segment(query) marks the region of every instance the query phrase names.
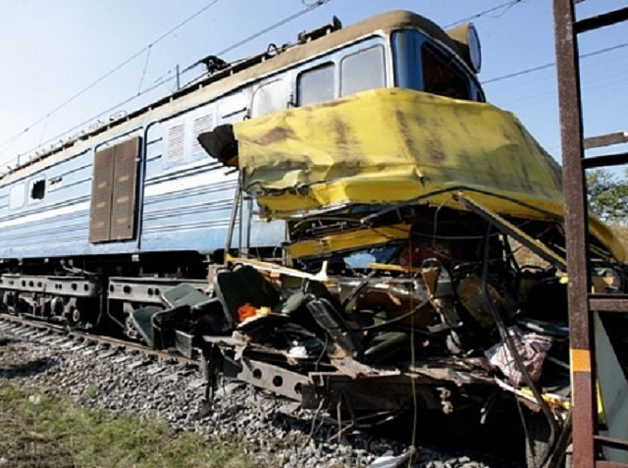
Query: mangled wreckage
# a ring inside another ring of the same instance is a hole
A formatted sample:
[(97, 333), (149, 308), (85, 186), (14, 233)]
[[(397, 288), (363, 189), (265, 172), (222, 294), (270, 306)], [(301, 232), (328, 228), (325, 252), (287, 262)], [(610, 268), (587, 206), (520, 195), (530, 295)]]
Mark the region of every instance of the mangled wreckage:
[[(256, 260), (233, 241), (227, 267), (211, 271), (214, 298), (199, 297), (192, 310), (198, 312), (195, 328), (189, 330), (205, 350), (212, 376), (218, 371), (300, 401), (305, 408), (344, 408), (355, 425), (372, 423), (415, 406), (454, 415), (460, 408), (474, 407), (479, 422), (493, 397), (514, 398), (549, 420), (552, 444), (567, 417), (570, 399), (568, 335), (561, 176), (559, 167), (512, 115), (487, 104), (457, 100), (409, 90), (384, 89), (364, 92), (340, 100), (289, 110), (221, 127), (201, 135), (198, 140), (211, 156), (239, 171), (240, 190), (234, 204), (233, 223), (247, 200), (255, 200), (264, 219), (286, 221), (286, 240), (275, 262)], [(626, 290), (623, 247), (605, 225), (590, 217), (591, 249), (597, 260), (594, 283), (598, 293)]]

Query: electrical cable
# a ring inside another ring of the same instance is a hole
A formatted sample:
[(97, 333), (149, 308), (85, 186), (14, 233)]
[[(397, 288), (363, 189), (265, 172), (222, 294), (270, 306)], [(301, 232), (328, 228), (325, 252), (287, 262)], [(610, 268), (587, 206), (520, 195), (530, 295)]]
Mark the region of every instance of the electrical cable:
[(495, 17), (498, 18), (502, 16), (515, 5), (523, 0), (511, 0), (501, 4), (470, 16), (456, 21), (452, 23), (446, 25), (442, 28), (445, 29), (450, 28), (462, 24), (489, 14), (499, 10), (503, 8), (503, 11)]
[(317, 0), (316, 2), (309, 5), (303, 2), (306, 7), (291, 15), (249, 36), (222, 50), (215, 55), (221, 56), (255, 39), (302, 16), (319, 7), (331, 1), (332, 0)]
[[(72, 127), (61, 134), (51, 138), (36, 147), (29, 149), (25, 154), (31, 153), (42, 147), (55, 141), (64, 135), (68, 134), (85, 127), (89, 123), (105, 115), (109, 115), (118, 108), (132, 101), (138, 97), (138, 95), (134, 95), (127, 99), (110, 107)], [(175, 76), (161, 81), (143, 91), (142, 95), (156, 89), (165, 83), (174, 80)]]
[(512, 341), (506, 327), (500, 312), (494, 302), (488, 288), (489, 253), (492, 224), (488, 223), (485, 237), (481, 277), (482, 293), (490, 308), (503, 344), (505, 344), (514, 360), (526, 384), (529, 388), (540, 407), (550, 426), (550, 434), (547, 447), (541, 458), (541, 462), (538, 466), (544, 466), (544, 464), (550, 456), (556, 441), (556, 436), (558, 432), (558, 426), (554, 417), (547, 403), (543, 398), (538, 388), (532, 379), (516, 347)]
[[(141, 54), (165, 38), (221, 0), (214, 0), (203, 8), (161, 36), (146, 47), (82, 90), (22, 131), (0, 145), (0, 150), (27, 132), (34, 126), (47, 119), (50, 115), (71, 102)], [(46, 145), (56, 141), (61, 137), (82, 128), (89, 123), (142, 96), (176, 79), (176, 76), (169, 76), (174, 71), (171, 69), (155, 81), (152, 86), (97, 114), (65, 131), (50, 138), (42, 144), (28, 150), (23, 154), (31, 154)], [(261, 36), (302, 16), (331, 1), (332, 0), (316, 0), (316, 2), (309, 4), (302, 2), (307, 7), (275, 23), (220, 51), (215, 55), (223, 55)]]
[(145, 78), (148, 67), (151, 52), (152, 48), (152, 44), (148, 49), (146, 54), (146, 58), (144, 66), (140, 80), (138, 88), (138, 93), (136, 94), (140, 95), (141, 93), (142, 85)]
[[(416, 381), (414, 377), (410, 377), (413, 406), (412, 431), (411, 442), (413, 447), (416, 442), (418, 431), (418, 393)], [(413, 371), (414, 371), (416, 364), (415, 332), (416, 326), (415, 327), (414, 313), (410, 317), (410, 324), (411, 328), (410, 333), (410, 364)], [(420, 309), (414, 305), (414, 296), (411, 294), (410, 303), (410, 312)], [(410, 251), (410, 264), (413, 264), (413, 254), (412, 239), (409, 243)], [(408, 468), (412, 466), (412, 457), (410, 457), (407, 464)]]
[[(556, 62), (551, 62), (515, 72), (500, 76), (489, 79), (482, 82), (483, 85), (508, 79), (551, 68), (556, 67)], [(616, 45), (580, 55), (580, 59), (588, 58), (623, 48), (628, 47), (628, 42)]]
[(32, 128), (48, 118), (75, 100), (138, 57), (169, 36), (173, 34), (178, 30), (219, 2), (221, 0), (212, 0), (202, 8), (163, 34), (146, 46), (123, 61), (91, 83), (58, 105), (42, 117), (29, 125), (22, 131), (0, 144), (0, 150), (27, 132)]

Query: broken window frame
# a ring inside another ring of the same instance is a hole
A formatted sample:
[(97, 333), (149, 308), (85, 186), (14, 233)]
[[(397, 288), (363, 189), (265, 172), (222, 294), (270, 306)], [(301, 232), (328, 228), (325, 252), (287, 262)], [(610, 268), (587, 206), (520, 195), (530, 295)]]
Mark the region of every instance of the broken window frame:
[(424, 47), (428, 47), (429, 52), (437, 55), (446, 68), (452, 70), (466, 81), (468, 92), (467, 100), (479, 102), (485, 102), (485, 97), (475, 75), (464, 65), (456, 55), (444, 46), (418, 31), (409, 29), (396, 30), (390, 35), (392, 44), (395, 82), (396, 87), (426, 92), (423, 74), (423, 53)]
[[(423, 84), (423, 91), (429, 93), (458, 99), (471, 100), (473, 95), (470, 88), (469, 80), (452, 62), (451, 57), (449, 60), (432, 44), (428, 42), (424, 42), (421, 47), (421, 72)], [(436, 75), (443, 76), (443, 73), (448, 74), (446, 83), (455, 82), (454, 90), (462, 95), (453, 95), (437, 87), (436, 85), (442, 85), (444, 79), (437, 82), (433, 80), (428, 80), (428, 60), (432, 61), (429, 71), (432, 72), (436, 71)], [(465, 88), (460, 90), (458, 86)]]
[(284, 77), (272, 78), (259, 84), (254, 90), (251, 98), (250, 115), (253, 118), (288, 108), (290, 100), (290, 85)]
[[(40, 203), (45, 199), (47, 191), (47, 177), (43, 174), (30, 180), (28, 186), (28, 204)], [(42, 187), (40, 192), (39, 187)]]

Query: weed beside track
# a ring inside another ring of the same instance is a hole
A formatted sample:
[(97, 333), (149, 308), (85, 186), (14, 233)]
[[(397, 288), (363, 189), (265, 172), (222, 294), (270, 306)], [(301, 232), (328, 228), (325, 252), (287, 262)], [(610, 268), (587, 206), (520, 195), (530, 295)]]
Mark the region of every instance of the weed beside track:
[(0, 440), (0, 467), (22, 468), (117, 467), (185, 467), (189, 466), (243, 468), (253, 465), (237, 440), (224, 439), (208, 441), (201, 435), (191, 432), (175, 432), (165, 422), (154, 420), (146, 421), (131, 415), (114, 415), (106, 410), (94, 408), (84, 408), (72, 399), (54, 394), (45, 388), (34, 388), (28, 384), (28, 377), (53, 364), (45, 359), (32, 359), (25, 350), (7, 340), (0, 343)]

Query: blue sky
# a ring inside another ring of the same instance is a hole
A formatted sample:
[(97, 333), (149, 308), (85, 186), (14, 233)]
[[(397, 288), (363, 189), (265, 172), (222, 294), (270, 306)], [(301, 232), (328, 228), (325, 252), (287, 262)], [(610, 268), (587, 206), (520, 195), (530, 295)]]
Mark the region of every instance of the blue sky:
[[(155, 85), (160, 79), (173, 77), (173, 69), (177, 64), (184, 68), (202, 57), (216, 53), (304, 8), (300, 0), (103, 0), (0, 0), (0, 64), (0, 164), (6, 165), (19, 154), (58, 139), (62, 133), (89, 121), (106, 109), (113, 109), (100, 118), (106, 119), (117, 111), (116, 105)], [(555, 62), (552, 0), (522, 0), (501, 8), (508, 0), (329, 0), (326, 4), (224, 55), (228, 62), (266, 49), (269, 43), (294, 42), (297, 33), (327, 23), (335, 14), (346, 26), (378, 13), (396, 9), (414, 10), (441, 25), (450, 25), (470, 17), (478, 29), (482, 43), (483, 68), (480, 74), (489, 102), (515, 113), (548, 151), (559, 159), (560, 152), (556, 74), (554, 67), (506, 79), (492, 80), (523, 70)], [(581, 53), (593, 55), (582, 61), (587, 136), (628, 130), (628, 23), (584, 35), (581, 41)], [(587, 0), (577, 6), (580, 17), (628, 6), (627, 0)], [(170, 81), (122, 107), (128, 111), (172, 91), (174, 82)], [(133, 59), (67, 105), (51, 114), (55, 108), (136, 54)], [(207, 8), (174, 33), (156, 42), (159, 37), (204, 8)], [(615, 46), (614, 50), (602, 53), (596, 51)], [(494, 8), (492, 12), (476, 17), (478, 13)], [(152, 43), (149, 50), (138, 53)]]

